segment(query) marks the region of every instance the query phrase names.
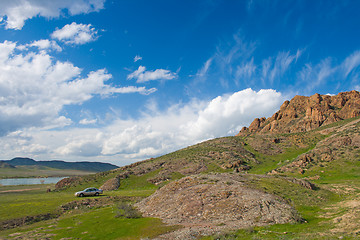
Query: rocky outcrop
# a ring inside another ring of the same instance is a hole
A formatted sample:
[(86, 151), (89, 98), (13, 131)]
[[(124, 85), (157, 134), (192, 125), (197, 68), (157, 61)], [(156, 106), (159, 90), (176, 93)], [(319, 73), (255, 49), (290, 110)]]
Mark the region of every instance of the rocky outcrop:
[(201, 227), (205, 226), (216, 229), (237, 229), (245, 227), (294, 222), (301, 220), (295, 210), (280, 197), (254, 189), (249, 188), (245, 178), (237, 174), (223, 174), (196, 175), (185, 177), (177, 181), (172, 182), (161, 188), (156, 192), (136, 205), (144, 216), (161, 218), (165, 222), (169, 224), (178, 224), (193, 228)]
[(76, 184), (81, 181), (81, 178), (79, 177), (68, 177), (70, 178), (65, 178), (59, 181), (55, 184), (55, 188), (58, 189), (63, 189), (65, 188), (73, 185)]
[(101, 189), (105, 191), (109, 191), (116, 190), (119, 188), (120, 184), (120, 179), (117, 177), (113, 178), (112, 178), (106, 181), (100, 188)]
[(268, 119), (264, 118), (257, 118), (251, 123), (249, 127), (245, 127), (239, 132), (239, 136), (247, 135), (253, 133), (284, 133), (303, 132), (312, 130), (324, 125), (336, 122), (340, 120), (347, 119), (360, 116), (360, 94), (356, 91), (352, 91), (348, 92), (344, 92), (334, 96), (315, 94), (309, 97), (301, 96), (296, 96), (290, 101), (285, 101), (280, 108), (281, 109)]

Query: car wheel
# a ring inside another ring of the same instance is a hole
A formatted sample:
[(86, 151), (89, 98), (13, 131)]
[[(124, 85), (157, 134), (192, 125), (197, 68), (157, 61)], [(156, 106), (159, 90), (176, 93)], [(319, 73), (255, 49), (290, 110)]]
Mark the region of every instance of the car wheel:
[(78, 196), (80, 197), (84, 197), (84, 194), (82, 193)]
[(99, 193), (97, 192), (96, 191), (95, 196), (99, 196)]

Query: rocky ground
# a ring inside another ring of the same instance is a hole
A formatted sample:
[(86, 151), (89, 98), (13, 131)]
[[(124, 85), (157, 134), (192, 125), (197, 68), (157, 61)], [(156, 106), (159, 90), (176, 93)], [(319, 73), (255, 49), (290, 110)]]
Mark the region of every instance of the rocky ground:
[(260, 226), (272, 224), (278, 224), (302, 221), (295, 209), (279, 197), (271, 194), (247, 187), (247, 179), (238, 174), (218, 173), (220, 174), (197, 175), (189, 176), (173, 182), (161, 188), (154, 194), (135, 205), (143, 214), (144, 216), (161, 218), (166, 223), (173, 225), (182, 225), (184, 228), (163, 237), (165, 239), (190, 239), (196, 236), (207, 235), (226, 230), (232, 230), (254, 226)]

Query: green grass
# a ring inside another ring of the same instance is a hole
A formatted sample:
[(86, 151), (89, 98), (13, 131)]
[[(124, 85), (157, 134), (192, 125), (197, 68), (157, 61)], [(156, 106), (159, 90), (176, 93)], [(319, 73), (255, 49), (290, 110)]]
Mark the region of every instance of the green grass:
[(2, 233), (0, 231), (0, 236), (7, 236), (7, 239), (11, 239), (11, 237), (25, 236), (25, 238), (38, 239), (43, 239), (50, 236), (53, 240), (65, 238), (88, 239), (133, 239), (152, 238), (161, 234), (177, 229), (179, 226), (169, 226), (162, 223), (161, 220), (153, 218), (143, 218), (131, 219), (115, 217), (116, 213), (116, 208), (113, 206), (96, 209), (78, 214), (65, 215), (56, 220), (49, 220), (40, 225), (40, 223), (35, 224), (31, 227), (24, 227), (21, 229), (8, 230)]
[(108, 207), (104, 208), (100, 208), (85, 214), (77, 215), (60, 219), (57, 225), (58, 229), (49, 232), (57, 235), (52, 238), (57, 239), (76, 236), (81, 239), (138, 239), (148, 237), (154, 237), (174, 229), (172, 226), (165, 226), (159, 219), (149, 218), (139, 218), (135, 219), (119, 218), (115, 218), (115, 207)]
[[(0, 221), (11, 219), (20, 218), (26, 216), (33, 216), (41, 214), (52, 213), (57, 213), (57, 209), (60, 205), (74, 200), (74, 194), (71, 192), (54, 192), (46, 193), (46, 189), (50, 186), (54, 185), (38, 185), (28, 186), (24, 185), (22, 186), (0, 187), (0, 190)], [(33, 189), (29, 191), (15, 192), (1, 192), (2, 191), (10, 190), (14, 190), (29, 189), (29, 188)]]

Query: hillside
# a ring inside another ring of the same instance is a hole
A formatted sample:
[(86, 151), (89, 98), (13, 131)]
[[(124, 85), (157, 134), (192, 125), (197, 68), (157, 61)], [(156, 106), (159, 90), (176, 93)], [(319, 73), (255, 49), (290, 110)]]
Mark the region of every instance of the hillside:
[[(144, 220), (158, 218), (174, 229), (155, 239), (191, 239), (204, 237), (206, 239), (358, 239), (360, 232), (360, 140), (359, 92), (353, 91), (334, 96), (318, 95), (303, 97), (298, 96), (282, 105), (281, 109), (269, 119), (256, 120), (236, 136), (214, 139), (197, 144), (160, 157), (146, 160), (122, 167), (88, 176), (68, 178), (57, 183), (55, 194), (71, 194), (88, 186), (102, 187), (109, 196), (116, 196), (133, 205), (143, 214)], [(83, 204), (97, 204), (95, 200), (74, 200), (70, 205), (77, 208)], [(116, 204), (113, 199), (109, 202), (100, 204), (107, 211), (105, 206)], [(91, 212), (80, 212), (84, 222)]]

